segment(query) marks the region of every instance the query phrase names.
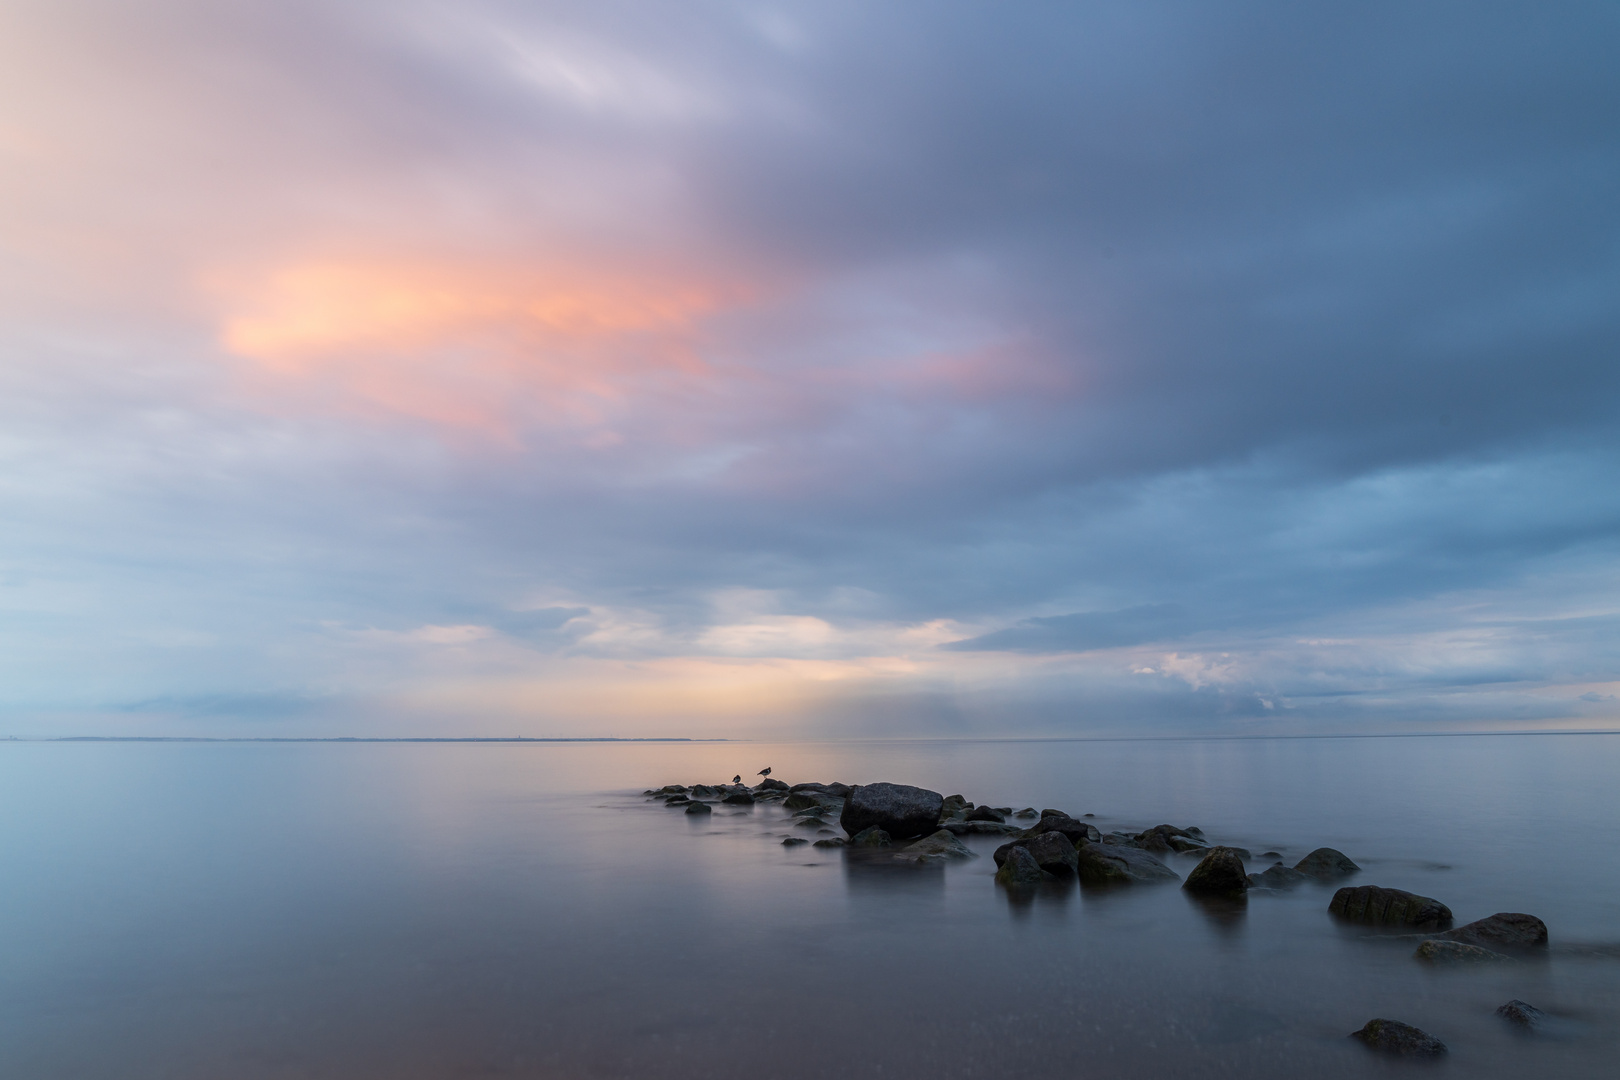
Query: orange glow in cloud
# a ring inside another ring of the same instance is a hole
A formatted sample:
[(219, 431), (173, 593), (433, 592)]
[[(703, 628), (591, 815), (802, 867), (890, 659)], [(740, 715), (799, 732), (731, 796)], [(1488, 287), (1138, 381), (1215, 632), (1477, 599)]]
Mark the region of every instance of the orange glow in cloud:
[(424, 263), (316, 262), (279, 269), (260, 284), (226, 290), (230, 309), (221, 333), (226, 350), (257, 365), (262, 390), (314, 390), (331, 406), (419, 419), (512, 442), (523, 424), (559, 422), (594, 428), (603, 424), (602, 408), (653, 380), (702, 378), (709, 372), (697, 349), (701, 320), (747, 298), (746, 289), (702, 277), (631, 275)]

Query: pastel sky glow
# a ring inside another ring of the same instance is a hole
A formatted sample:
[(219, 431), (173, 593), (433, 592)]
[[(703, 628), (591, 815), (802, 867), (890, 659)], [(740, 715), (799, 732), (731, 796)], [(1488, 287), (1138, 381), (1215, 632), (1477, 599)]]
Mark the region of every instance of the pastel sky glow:
[(830, 736), (1299, 733), (1617, 727), (1620, 713), (1620, 8), (1378, 4), (1339, 11), (1280, 4), (618, 3), (14, 0), (0, 20), (0, 734)]

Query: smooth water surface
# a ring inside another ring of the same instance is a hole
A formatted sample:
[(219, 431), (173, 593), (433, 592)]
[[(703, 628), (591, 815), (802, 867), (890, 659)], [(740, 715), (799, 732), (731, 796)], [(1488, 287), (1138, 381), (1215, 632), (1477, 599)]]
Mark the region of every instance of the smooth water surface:
[[(1230, 741), (625, 744), (0, 744), (0, 1076), (41, 1078), (704, 1077), (745, 1068), (781, 1077), (1211, 1077), (1384, 1076), (1409, 1070), (1373, 1057), (1344, 1036), (1375, 1015), (1403, 1019), (1444, 1038), (1453, 1053), (1424, 1075), (1612, 1077), (1620, 1047), (1620, 736), (1584, 735)], [(766, 764), (784, 781), (913, 782), (984, 803), (1096, 813), (1101, 828), (1197, 824), (1214, 840), (1296, 858), (1320, 844), (1342, 848), (1366, 868), (1356, 880), (1436, 895), (1464, 922), (1498, 911), (1531, 911), (1549, 923), (1554, 946), (1546, 959), (1470, 971), (1427, 971), (1410, 958), (1411, 945), (1337, 927), (1325, 912), (1331, 889), (1255, 895), (1235, 910), (1205, 909), (1173, 886), (1102, 892), (1055, 888), (1017, 904), (992, 882), (994, 837), (969, 838), (982, 857), (947, 867), (897, 867), (779, 841), (795, 830), (781, 809), (765, 806), (695, 819), (640, 797), (643, 787), (749, 777)], [(1520, 1038), (1492, 1012), (1517, 997), (1555, 1014), (1548, 1035)]]

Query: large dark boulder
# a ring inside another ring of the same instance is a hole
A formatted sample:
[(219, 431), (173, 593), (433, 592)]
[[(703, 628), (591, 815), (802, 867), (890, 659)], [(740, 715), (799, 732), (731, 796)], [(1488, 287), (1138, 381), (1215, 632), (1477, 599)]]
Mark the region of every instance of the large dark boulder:
[(1492, 916), (1458, 927), (1436, 937), (1489, 949), (1522, 950), (1545, 948), (1548, 943), (1548, 932), (1545, 923), (1537, 917), (1521, 913), (1498, 913)]
[(1211, 849), (1190, 873), (1183, 884), (1183, 889), (1204, 895), (1233, 896), (1242, 896), (1248, 888), (1247, 874), (1242, 860), (1232, 848), (1216, 847)]
[(998, 884), (1013, 888), (1026, 888), (1043, 884), (1054, 880), (1053, 876), (1043, 871), (1027, 849), (1020, 847), (1012, 849), (996, 874), (995, 879)]
[(791, 789), (785, 782), (767, 777), (761, 780), (756, 786), (755, 791), (779, 791), (787, 794)]
[(880, 782), (854, 787), (846, 801), (839, 820), (841, 825), (850, 836), (872, 827), (879, 827), (895, 839), (908, 839), (928, 835), (937, 829), (944, 798), (937, 792), (911, 786)]
[(965, 821), (981, 821), (999, 823), (1005, 823), (1006, 819), (1004, 815), (994, 808), (987, 806), (978, 806), (966, 812)]
[(1346, 921), (1442, 930), (1450, 927), (1453, 920), (1451, 910), (1437, 900), (1397, 889), (1369, 885), (1341, 888), (1335, 893), (1328, 910)]
[(755, 797), (751, 792), (744, 790), (742, 791), (734, 791), (723, 798), (722, 802), (729, 805), (752, 805), (756, 802)]
[(712, 809), (708, 804), (701, 802), (691, 802), (686, 805), (684, 812), (688, 815), (712, 815)]
[(1335, 849), (1325, 847), (1316, 849), (1304, 857), (1295, 865), (1294, 870), (1320, 882), (1330, 882), (1344, 878), (1358, 872), (1361, 868), (1346, 856)]
[(1180, 881), (1179, 876), (1151, 855), (1137, 848), (1097, 843), (1089, 843), (1077, 848), (1077, 870), (1081, 883), (1088, 885), (1100, 885)]
[(1372, 1019), (1361, 1029), (1349, 1036), (1359, 1040), (1372, 1049), (1391, 1055), (1411, 1057), (1436, 1057), (1448, 1053), (1446, 1045), (1433, 1036), (1417, 1028), (1398, 1021), (1383, 1019)]

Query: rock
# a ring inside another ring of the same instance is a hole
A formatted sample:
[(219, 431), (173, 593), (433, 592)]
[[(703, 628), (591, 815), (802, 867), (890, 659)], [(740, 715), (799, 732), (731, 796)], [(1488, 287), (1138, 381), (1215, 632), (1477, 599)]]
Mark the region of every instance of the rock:
[(1006, 818), (999, 810), (986, 806), (979, 806), (968, 811), (965, 820), (972, 822), (985, 822), (1004, 823)]
[(1067, 818), (1073, 816), (1065, 811), (1049, 808), (1045, 808), (1040, 813), (1040, 817), (1044, 818), (1049, 817), (1058, 817)]
[(1182, 887), (1188, 891), (1205, 895), (1242, 896), (1248, 888), (1248, 881), (1243, 861), (1233, 849), (1218, 846), (1211, 849), (1188, 875)]
[(1520, 1000), (1514, 999), (1498, 1007), (1495, 1011), (1498, 1016), (1529, 1030), (1540, 1029), (1546, 1015), (1540, 1010), (1529, 1004)]
[(1450, 966), (1507, 961), (1508, 957), (1474, 945), (1451, 941), (1430, 939), (1420, 943), (1413, 956), (1423, 962), (1439, 966)]
[(735, 791), (725, 796), (722, 802), (728, 805), (753, 805), (756, 800), (753, 794), (745, 790), (746, 791)]
[(1351, 1035), (1373, 1049), (1393, 1055), (1415, 1057), (1435, 1057), (1447, 1054), (1447, 1048), (1443, 1042), (1415, 1027), (1396, 1021), (1384, 1019), (1372, 1019), (1361, 1029)]
[(983, 821), (950, 820), (941, 823), (940, 827), (957, 836), (974, 835), (1018, 835), (1025, 831), (1014, 825)]
[(1262, 852), (1260, 858), (1268, 858), (1281, 861), (1281, 852), (1273, 851)]
[(942, 829), (921, 840), (914, 842), (895, 855), (894, 859), (921, 862), (943, 860), (949, 858), (974, 858), (977, 854), (970, 850), (948, 831)]
[(1039, 816), (1033, 808), (1027, 807), (1016, 812), (1013, 816), (1022, 819), (1033, 819)]
[(828, 790), (827, 785), (815, 782), (807, 782), (789, 786), (789, 791), (793, 793), (799, 793), (808, 792), (825, 794)]
[(847, 798), (853, 789), (851, 785), (836, 782), (825, 785), (826, 793), (841, 799)]
[(955, 814), (967, 811), (975, 805), (969, 801), (962, 794), (953, 794), (942, 799), (941, 814)]
[(1498, 913), (1437, 936), (1446, 940), (1487, 948), (1514, 950), (1545, 948), (1548, 943), (1548, 928), (1539, 918), (1523, 913)]
[(1139, 849), (1100, 843), (1089, 843), (1077, 848), (1077, 870), (1081, 883), (1089, 885), (1166, 882), (1180, 880), (1178, 875), (1152, 856)]
[(1077, 872), (1079, 859), (1076, 847), (1063, 832), (1051, 831), (1028, 838), (1021, 843), (1042, 870), (1058, 878), (1073, 877)]
[(1335, 893), (1329, 907), (1330, 912), (1344, 919), (1356, 922), (1417, 927), (1421, 929), (1448, 929), (1453, 921), (1451, 910), (1436, 900), (1401, 890), (1368, 885), (1342, 888)]
[(799, 818), (795, 823), (795, 827), (807, 829), (816, 829), (822, 827), (825, 823), (821, 817), (811, 815)]
[(785, 782), (767, 777), (761, 780), (756, 786), (756, 791), (779, 791), (785, 794), (790, 792), (790, 787)]
[(1090, 824), (1059, 814), (1049, 814), (1042, 817), (1039, 822), (1028, 830), (1030, 835), (1039, 835), (1053, 832), (1062, 834), (1076, 847), (1101, 840), (1101, 834)]
[(700, 802), (690, 802), (685, 809), (686, 815), (711, 815), (713, 811), (708, 804)]
[(795, 846), (810, 843), (807, 838), (790, 836), (782, 840), (782, 846)]
[(789, 794), (783, 801), (784, 808), (790, 810), (800, 810), (819, 807), (823, 804), (811, 794), (795, 791)]
[(845, 847), (849, 843), (845, 838), (835, 836), (831, 838), (815, 841), (813, 846), (825, 848)]
[(1183, 852), (1206, 849), (1208, 845), (1199, 835), (1195, 835), (1193, 830), (1180, 829), (1167, 824), (1162, 824), (1139, 834), (1135, 837), (1136, 845), (1144, 850), (1156, 852)]
[(661, 796), (677, 794), (687, 794), (688, 788), (682, 785), (667, 785), (655, 791), (649, 792), (650, 795)]
[(666, 806), (681, 806), (685, 805), (691, 801), (686, 795), (672, 795), (665, 797), (664, 802)]
[(849, 846), (862, 847), (889, 847), (891, 843), (891, 836), (883, 829), (873, 826), (851, 836), (848, 841)]
[(1341, 879), (1358, 872), (1361, 868), (1341, 852), (1331, 848), (1322, 847), (1314, 850), (1296, 863), (1293, 869), (1311, 878), (1321, 882), (1328, 882)]
[(1278, 862), (1259, 875), (1250, 875), (1248, 879), (1250, 887), (1275, 890), (1290, 889), (1313, 879)]
[(937, 830), (943, 799), (938, 793), (917, 787), (880, 782), (857, 787), (850, 793), (841, 813), (840, 824), (851, 837), (869, 828), (878, 827), (897, 839), (908, 839), (927, 835)]
[(1056, 879), (1041, 869), (1027, 849), (1020, 847), (1012, 849), (995, 876), (996, 882), (1000, 885), (1014, 888), (1036, 886)]

